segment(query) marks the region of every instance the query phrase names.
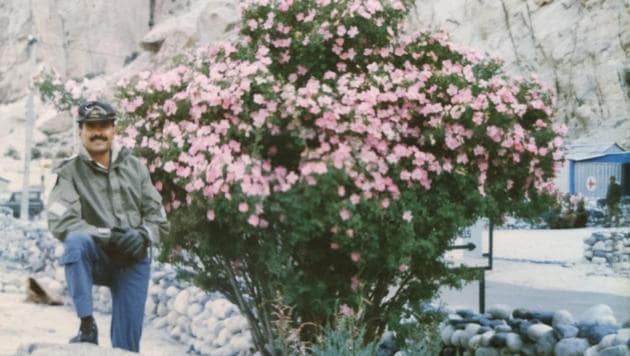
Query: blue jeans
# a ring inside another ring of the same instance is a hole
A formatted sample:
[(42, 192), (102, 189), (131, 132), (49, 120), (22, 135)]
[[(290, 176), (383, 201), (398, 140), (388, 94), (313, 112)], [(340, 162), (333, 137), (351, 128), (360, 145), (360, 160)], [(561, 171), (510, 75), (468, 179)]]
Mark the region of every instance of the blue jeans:
[(112, 314), (110, 334), (112, 346), (139, 353), (140, 340), (142, 333), (145, 303), (147, 298), (148, 286), (150, 275), (150, 260), (148, 256), (143, 260), (134, 264), (125, 266), (118, 263), (105, 253), (89, 234), (82, 232), (71, 232), (66, 237), (64, 244), (64, 253), (60, 262), (64, 265), (67, 284), (79, 319), (93, 314), (92, 293), (93, 285), (109, 286), (112, 297)]

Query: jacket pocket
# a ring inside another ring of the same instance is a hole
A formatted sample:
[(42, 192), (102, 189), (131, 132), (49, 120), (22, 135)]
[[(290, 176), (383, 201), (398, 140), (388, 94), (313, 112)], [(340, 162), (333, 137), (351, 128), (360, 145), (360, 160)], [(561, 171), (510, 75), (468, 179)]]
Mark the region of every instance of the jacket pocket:
[(141, 215), (135, 210), (129, 210), (128, 214), (129, 224), (129, 225), (133, 227), (137, 227), (141, 225), (142, 221), (141, 219)]

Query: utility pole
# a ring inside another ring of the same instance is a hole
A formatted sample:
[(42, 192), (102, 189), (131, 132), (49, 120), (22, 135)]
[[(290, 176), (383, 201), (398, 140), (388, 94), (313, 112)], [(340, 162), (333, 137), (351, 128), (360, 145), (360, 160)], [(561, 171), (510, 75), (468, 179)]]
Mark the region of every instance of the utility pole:
[[(21, 199), (20, 219), (25, 220), (29, 220), (29, 198), (30, 194), (29, 187), (30, 166), (31, 154), (31, 146), (34, 117), (34, 112), (33, 105), (35, 90), (34, 84), (30, 82), (30, 91), (26, 105), (26, 120), (25, 135), (24, 158), (24, 168), (23, 183)], [(32, 69), (35, 70), (36, 60), (36, 46), (37, 38), (29, 34), (27, 46), (27, 50), (29, 53), (29, 60), (32, 61)]]

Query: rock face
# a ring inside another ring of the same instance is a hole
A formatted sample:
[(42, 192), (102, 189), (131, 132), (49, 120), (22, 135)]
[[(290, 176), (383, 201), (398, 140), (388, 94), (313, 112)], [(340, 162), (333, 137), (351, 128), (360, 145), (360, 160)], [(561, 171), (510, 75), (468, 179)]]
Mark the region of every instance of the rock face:
[(458, 0), (448, 1), (427, 0), (419, 2), (412, 21), (418, 27), (440, 28), (450, 33), (453, 42), (498, 55), (505, 60), (511, 74), (529, 75), (533, 71), (557, 92), (559, 112), (558, 119), (567, 123), (571, 129), (570, 138), (577, 141), (615, 141), (626, 146), (630, 145), (630, 119), (628, 115), (630, 107), (630, 2), (626, 0), (514, 0), (480, 1)]
[(37, 67), (52, 68), (63, 77), (79, 79), (130, 71), (134, 72), (165, 63), (177, 54), (181, 54), (183, 50), (220, 39), (232, 30), (238, 18), (238, 10), (236, 2), (215, 0), (177, 1), (156, 1), (152, 9), (149, 1), (133, 1), (115, 0), (105, 2), (93, 0), (78, 2), (70, 0), (45, 0), (29, 3), (18, 0), (9, 0), (0, 2), (0, 104), (12, 102), (27, 94), (28, 79), (36, 72), (27, 50), (27, 38), (31, 34), (38, 38), (36, 53)]
[(81, 2), (45, 0), (30, 4), (17, 0), (8, 0), (0, 2), (0, 54), (0, 102), (11, 102), (25, 95), (27, 88), (27, 79), (35, 72), (27, 51), (27, 38), (30, 33), (38, 38), (36, 56), (38, 64), (44, 64), (55, 69), (58, 73), (69, 78), (80, 78), (99, 75), (120, 69), (124, 64), (126, 56), (137, 50), (139, 40), (148, 29), (149, 9), (148, 2), (116, 0), (106, 2), (86, 1)]
[[(451, 1), (419, 0), (410, 17), (411, 28), (443, 29), (450, 32), (453, 42), (504, 58), (509, 74), (527, 76), (534, 71), (558, 94), (558, 119), (571, 127), (569, 139), (574, 142), (615, 141), (626, 147), (630, 147), (630, 118), (630, 0), (509, 0), (487, 1), (455, 0)], [(111, 0), (107, 2), (87, 0), (77, 3), (71, 0), (44, 0), (26, 3), (20, 0), (0, 1), (0, 105), (16, 102), (26, 96), (30, 76), (43, 67), (52, 68), (63, 77), (78, 79), (97, 77), (105, 79), (109, 88), (120, 78), (148, 69), (156, 69), (171, 63), (171, 59), (199, 46), (235, 36), (238, 23), (238, 2), (226, 0), (136, 1)], [(31, 62), (27, 44), (29, 33), (40, 39), (36, 47), (36, 63)], [(23, 105), (18, 105), (17, 111), (10, 115), (23, 117)], [(42, 110), (36, 107), (39, 118)]]

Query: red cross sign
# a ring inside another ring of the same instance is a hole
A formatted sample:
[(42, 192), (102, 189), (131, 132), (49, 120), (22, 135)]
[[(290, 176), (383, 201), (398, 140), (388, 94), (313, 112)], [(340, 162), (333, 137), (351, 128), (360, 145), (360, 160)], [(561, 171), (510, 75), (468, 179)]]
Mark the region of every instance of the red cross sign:
[(594, 176), (589, 176), (586, 181), (586, 186), (587, 190), (592, 191), (593, 191), (596, 189), (597, 185), (597, 181)]

